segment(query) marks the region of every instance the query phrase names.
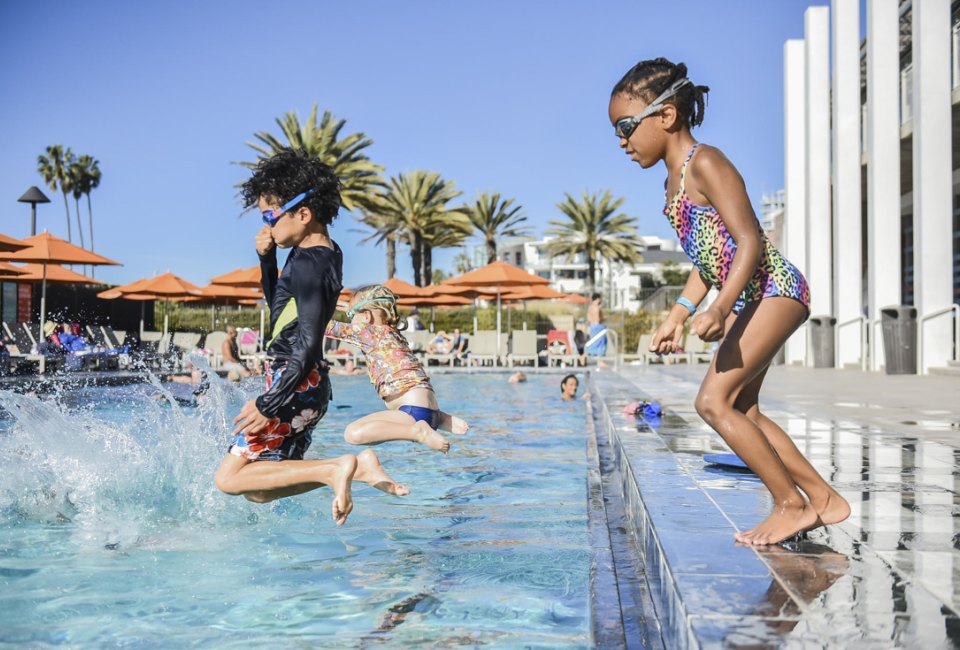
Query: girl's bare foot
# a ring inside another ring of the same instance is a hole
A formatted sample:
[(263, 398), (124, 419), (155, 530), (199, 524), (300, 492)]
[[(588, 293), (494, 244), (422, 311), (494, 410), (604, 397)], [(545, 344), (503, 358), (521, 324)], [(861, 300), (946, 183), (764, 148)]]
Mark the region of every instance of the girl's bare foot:
[(776, 544), (797, 534), (816, 526), (818, 519), (817, 513), (809, 504), (805, 503), (800, 506), (785, 505), (780, 507), (757, 526), (749, 531), (735, 535), (736, 541), (754, 545), (769, 545)]
[(833, 524), (839, 523), (845, 520), (849, 517), (851, 511), (848, 502), (840, 495), (835, 491), (831, 489), (824, 497), (810, 498), (810, 504), (819, 515), (820, 525)]
[(388, 476), (375, 453), (369, 448), (357, 455), (358, 465), (354, 480), (366, 483), (377, 489), (389, 494), (397, 496), (403, 496), (409, 494), (410, 490), (404, 486), (395, 482)]
[(415, 426), (418, 428), (417, 441), (443, 453), (447, 453), (451, 444), (441, 435), (437, 431), (433, 429), (423, 421), (418, 421)]
[(347, 455), (336, 459), (336, 468), (333, 481), (329, 484), (334, 493), (334, 498), (332, 502), (332, 516), (337, 526), (341, 526), (346, 520), (353, 508), (351, 493), (351, 483), (356, 472), (358, 463), (355, 455)]
[(451, 416), (451, 427), (450, 431), (454, 434), (461, 435), (466, 434), (469, 429), (468, 423), (464, 420), (456, 416)]

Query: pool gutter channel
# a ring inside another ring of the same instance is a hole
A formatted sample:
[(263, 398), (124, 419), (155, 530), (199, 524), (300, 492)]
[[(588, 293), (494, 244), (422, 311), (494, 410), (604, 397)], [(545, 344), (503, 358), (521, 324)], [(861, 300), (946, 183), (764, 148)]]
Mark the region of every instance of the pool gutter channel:
[[(701, 645), (688, 619), (688, 615), (664, 550), (643, 498), (626, 450), (609, 411), (608, 401), (628, 396), (628, 402), (644, 397), (631, 382), (622, 381), (614, 386), (604, 381), (604, 389), (611, 389), (617, 395), (606, 395), (602, 393), (593, 373), (589, 373), (587, 381), (592, 397), (592, 425), (601, 457), (606, 456), (607, 462), (601, 464), (603, 472), (604, 499), (618, 503), (622, 513), (623, 534), (629, 538), (631, 550), (637, 559), (634, 581), (642, 584), (643, 597), (641, 601), (647, 614), (643, 620), (642, 630), (656, 632), (641, 634), (651, 645), (636, 645), (637, 639), (627, 638), (628, 643), (635, 642), (631, 647), (699, 649)], [(631, 436), (655, 437), (657, 445), (663, 444), (658, 434), (652, 430), (634, 433), (631, 426)], [(625, 576), (624, 571), (633, 570), (626, 562), (617, 566), (619, 576)], [(615, 526), (609, 526), (611, 538), (615, 536)]]
[(589, 524), (592, 552), (591, 577), (591, 626), (594, 646), (600, 648), (637, 648), (661, 650), (665, 647), (646, 575), (642, 552), (623, 499), (623, 478), (611, 455), (610, 438), (604, 426), (605, 407), (596, 410), (594, 400), (587, 401), (587, 420), (588, 432), (586, 450), (588, 465), (587, 479)]

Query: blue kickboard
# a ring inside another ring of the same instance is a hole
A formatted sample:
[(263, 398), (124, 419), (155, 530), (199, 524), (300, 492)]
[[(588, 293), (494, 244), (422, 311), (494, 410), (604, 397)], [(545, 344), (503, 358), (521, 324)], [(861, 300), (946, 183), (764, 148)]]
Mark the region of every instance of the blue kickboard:
[(703, 458), (706, 463), (746, 469), (750, 470), (746, 463), (735, 454), (706, 454)]

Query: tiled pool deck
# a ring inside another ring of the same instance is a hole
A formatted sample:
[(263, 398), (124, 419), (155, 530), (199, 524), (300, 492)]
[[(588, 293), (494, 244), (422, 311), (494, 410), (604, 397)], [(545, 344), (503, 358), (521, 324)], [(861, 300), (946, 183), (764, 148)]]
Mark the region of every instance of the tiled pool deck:
[[(624, 513), (642, 555), (644, 579), (628, 593), (620, 586), (620, 603), (624, 625), (623, 642), (611, 631), (594, 629), (598, 646), (693, 648), (829, 647), (834, 648), (944, 648), (960, 646), (960, 499), (958, 495), (960, 428), (960, 381), (953, 378), (897, 377), (837, 370), (771, 369), (760, 407), (785, 428), (816, 467), (850, 502), (853, 513), (847, 522), (811, 533), (796, 549), (742, 547), (733, 540), (734, 531), (748, 529), (770, 512), (772, 503), (764, 487), (752, 474), (722, 469), (703, 463), (704, 453), (728, 451), (720, 437), (704, 425), (691, 406), (706, 366), (628, 366), (591, 373), (592, 407), (601, 467), (605, 452), (610, 456), (602, 490), (622, 492)], [(638, 430), (634, 421), (623, 414), (624, 405), (639, 399), (653, 399), (665, 406), (665, 416), (657, 429)]]

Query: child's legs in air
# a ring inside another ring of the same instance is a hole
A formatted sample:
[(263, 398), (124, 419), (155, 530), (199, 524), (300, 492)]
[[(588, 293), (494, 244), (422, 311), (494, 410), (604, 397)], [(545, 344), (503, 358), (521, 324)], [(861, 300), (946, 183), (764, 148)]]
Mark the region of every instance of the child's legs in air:
[[(346, 428), (344, 437), (347, 442), (358, 445), (374, 445), (389, 441), (403, 440), (422, 443), (433, 449), (446, 453), (449, 448), (449, 442), (437, 432), (434, 426), (437, 412), (430, 409), (423, 409), (433, 413), (432, 423), (403, 411), (391, 409), (370, 414), (352, 422)], [(406, 407), (419, 409), (423, 407)]]
[(773, 544), (816, 525), (817, 513), (807, 502), (761, 428), (743, 413), (734, 408), (737, 396), (757, 377), (763, 372), (783, 343), (806, 318), (807, 310), (803, 304), (792, 299), (776, 297), (747, 304), (733, 322), (711, 363), (694, 405), (702, 418), (719, 433), (733, 450), (761, 479), (773, 496), (775, 503), (775, 512), (751, 531), (749, 537), (744, 533), (737, 535), (737, 540), (755, 544)]

